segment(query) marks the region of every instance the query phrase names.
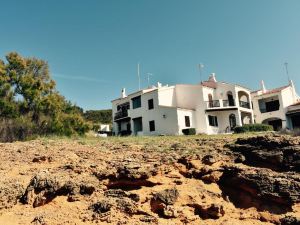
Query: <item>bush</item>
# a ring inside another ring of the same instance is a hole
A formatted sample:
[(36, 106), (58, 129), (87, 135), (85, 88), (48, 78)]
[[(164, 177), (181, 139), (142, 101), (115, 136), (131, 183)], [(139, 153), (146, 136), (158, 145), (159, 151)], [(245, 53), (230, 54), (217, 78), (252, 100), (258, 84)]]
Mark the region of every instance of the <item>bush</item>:
[(37, 128), (34, 123), (32, 123), (31, 119), (27, 117), (22, 116), (22, 117), (14, 119), (1, 119), (0, 122), (0, 142), (11, 142), (19, 140), (22, 141), (26, 140), (33, 137), (38, 129)]
[(234, 132), (236, 133), (240, 133), (255, 132), (272, 131), (273, 131), (273, 127), (271, 125), (261, 124), (250, 124), (246, 125), (240, 126), (234, 128)]
[(189, 128), (185, 129), (182, 129), (182, 133), (185, 135), (195, 135), (196, 133), (196, 129), (194, 128)]

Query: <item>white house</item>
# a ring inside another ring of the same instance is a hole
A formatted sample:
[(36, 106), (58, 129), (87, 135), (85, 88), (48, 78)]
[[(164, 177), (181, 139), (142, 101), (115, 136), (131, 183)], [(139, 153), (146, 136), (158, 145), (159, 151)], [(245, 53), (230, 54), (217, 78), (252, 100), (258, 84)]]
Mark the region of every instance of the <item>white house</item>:
[(208, 80), (195, 85), (187, 84), (179, 84), (172, 86), (162, 86), (160, 83), (156, 86), (138, 91), (126, 96), (124, 88), (121, 97), (112, 101), (113, 121), (113, 130), (118, 135), (178, 135), (182, 134), (182, 130), (188, 128), (195, 128), (197, 133), (215, 134), (232, 132), (233, 127), (254, 122), (253, 111), (251, 101), (251, 93), (249, 89), (239, 85), (222, 82), (217, 82), (215, 74), (212, 74)]
[(279, 130), (287, 128), (292, 129), (300, 128), (300, 109), (299, 96), (297, 95), (293, 81), (290, 81), (288, 85), (281, 87), (269, 90), (267, 90), (262, 80), (261, 86), (261, 90), (251, 92), (253, 104), (254, 118), (256, 123), (261, 123), (268, 124), (273, 126), (274, 130)]

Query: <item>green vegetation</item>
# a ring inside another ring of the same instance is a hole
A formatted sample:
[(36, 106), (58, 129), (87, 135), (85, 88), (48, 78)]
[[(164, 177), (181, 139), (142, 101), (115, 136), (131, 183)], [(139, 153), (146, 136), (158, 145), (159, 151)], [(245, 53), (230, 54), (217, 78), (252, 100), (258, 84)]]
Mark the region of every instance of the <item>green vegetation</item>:
[(112, 110), (110, 109), (106, 109), (108, 110), (89, 110), (83, 113), (84, 117), (87, 121), (89, 121), (95, 123), (107, 124), (111, 124), (112, 122)]
[(69, 136), (74, 134), (78, 135), (82, 135), (89, 129), (89, 125), (87, 124), (82, 116), (82, 109), (68, 101), (56, 90), (54, 80), (51, 79), (49, 71), (48, 63), (42, 60), (35, 58), (26, 58), (14, 52), (8, 54), (5, 61), (0, 60), (0, 141), (7, 141), (22, 140), (40, 135), (47, 135), (52, 134)]
[(235, 127), (234, 130), (235, 133), (241, 133), (256, 132), (273, 131), (273, 127), (269, 125), (263, 124), (248, 124), (250, 125), (246, 125)]
[(185, 129), (182, 129), (182, 133), (185, 135), (195, 135), (196, 133), (196, 129), (194, 128), (189, 128)]

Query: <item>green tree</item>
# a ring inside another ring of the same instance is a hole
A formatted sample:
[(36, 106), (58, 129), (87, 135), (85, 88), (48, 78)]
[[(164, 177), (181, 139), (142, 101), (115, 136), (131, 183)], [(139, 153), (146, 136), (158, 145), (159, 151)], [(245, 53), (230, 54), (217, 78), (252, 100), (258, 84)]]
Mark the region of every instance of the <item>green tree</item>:
[[(83, 135), (90, 127), (83, 118), (83, 110), (79, 107), (66, 100), (56, 89), (54, 80), (51, 79), (48, 63), (43, 60), (35, 58), (29, 58), (23, 57), (17, 53), (13, 52), (6, 55), (6, 63), (0, 60), (0, 117), (0, 140), (8, 140), (23, 139), (29, 136), (53, 134), (66, 135), (71, 135), (76, 134)], [(6, 137), (1, 137), (3, 133)]]
[(7, 75), (6, 71), (6, 67), (5, 63), (1, 60), (0, 61), (0, 117), (13, 118), (17, 116), (17, 106), (14, 100), (14, 94), (12, 86), (10, 77)]
[(55, 91), (55, 83), (50, 77), (49, 72), (49, 68), (47, 62), (39, 59), (33, 58), (24, 58), (16, 53), (9, 53), (6, 58), (8, 62), (7, 71), (8, 76), (12, 79), (12, 82), (15, 86), (15, 93), (22, 96), (23, 100), (20, 105), (20, 109), (22, 113), (31, 113), (32, 119), (35, 123), (39, 123), (40, 113), (45, 112), (46, 107), (44, 103), (46, 98)]

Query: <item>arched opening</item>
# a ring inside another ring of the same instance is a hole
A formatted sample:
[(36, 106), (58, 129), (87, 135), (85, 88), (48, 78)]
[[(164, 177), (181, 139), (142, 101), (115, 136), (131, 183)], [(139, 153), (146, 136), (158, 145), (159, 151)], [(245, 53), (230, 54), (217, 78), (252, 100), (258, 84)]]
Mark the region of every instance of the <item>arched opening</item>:
[(239, 103), (240, 107), (246, 108), (250, 109), (250, 101), (249, 94), (248, 94), (244, 91), (239, 91), (238, 94)]
[(282, 120), (279, 118), (267, 118), (269, 119), (264, 119), (266, 120), (262, 121), (263, 124), (267, 124), (272, 126), (275, 132), (276, 131), (280, 131), (282, 128)]
[(232, 92), (230, 91), (227, 92), (228, 104), (230, 106), (235, 106), (235, 104)]
[(230, 129), (233, 130), (236, 126), (236, 118), (235, 114), (230, 114), (229, 117)]
[(243, 112), (242, 110), (241, 115), (241, 119), (242, 125), (251, 124), (253, 123), (252, 117), (251, 113), (247, 112)]
[(208, 103), (210, 108), (213, 107), (213, 101), (212, 94), (208, 94)]

